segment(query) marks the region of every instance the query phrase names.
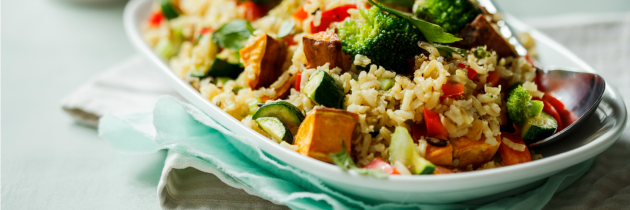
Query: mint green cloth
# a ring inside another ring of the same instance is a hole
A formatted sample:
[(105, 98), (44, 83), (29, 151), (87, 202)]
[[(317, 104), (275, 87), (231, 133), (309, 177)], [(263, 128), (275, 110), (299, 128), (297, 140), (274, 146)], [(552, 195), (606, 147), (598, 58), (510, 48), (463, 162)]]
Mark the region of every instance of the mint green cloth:
[(107, 115), (101, 118), (99, 125), (99, 132), (111, 145), (117, 151), (130, 154), (144, 154), (156, 152), (163, 148), (198, 157), (206, 161), (208, 165), (217, 169), (221, 176), (230, 177), (243, 185), (242, 187), (272, 202), (286, 205), (293, 209), (461, 209), (540, 209), (548, 202), (554, 193), (563, 189), (575, 181), (587, 171), (593, 161), (592, 159), (571, 167), (552, 176), (542, 185), (524, 193), (485, 204), (410, 204), (388, 203), (377, 204), (355, 199), (327, 187), (319, 180), (313, 176), (291, 166), (282, 164), (265, 154), (258, 148), (251, 146), (251, 140), (239, 136), (228, 130), (190, 104), (181, 102), (174, 98), (165, 96), (158, 100), (152, 113), (140, 113), (120, 115)]

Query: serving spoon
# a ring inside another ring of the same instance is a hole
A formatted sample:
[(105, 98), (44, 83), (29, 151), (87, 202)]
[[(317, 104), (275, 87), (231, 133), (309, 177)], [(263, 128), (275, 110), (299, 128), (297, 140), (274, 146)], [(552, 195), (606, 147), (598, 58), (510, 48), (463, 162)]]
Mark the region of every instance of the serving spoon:
[[(565, 109), (575, 115), (576, 120), (562, 130), (546, 138), (532, 142), (528, 142), (528, 147), (540, 146), (549, 144), (563, 138), (576, 129), (582, 124), (595, 112), (601, 100), (605, 90), (606, 85), (604, 79), (599, 75), (585, 72), (564, 70), (557, 68), (551, 68), (544, 70), (537, 68), (537, 76), (540, 82), (539, 89), (561, 101), (565, 105)], [(518, 55), (523, 56), (527, 55), (527, 50), (519, 41), (516, 37), (514, 32), (507, 22), (501, 20), (496, 22), (500, 33), (515, 49)], [(492, 0), (478, 0), (479, 4), (485, 8), (488, 13), (495, 14), (500, 11), (495, 5)]]

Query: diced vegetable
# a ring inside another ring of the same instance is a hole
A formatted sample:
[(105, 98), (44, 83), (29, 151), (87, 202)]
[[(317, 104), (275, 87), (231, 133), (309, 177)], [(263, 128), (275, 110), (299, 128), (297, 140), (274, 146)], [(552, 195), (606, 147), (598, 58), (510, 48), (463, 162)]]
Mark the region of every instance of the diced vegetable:
[(554, 134), (558, 126), (558, 125), (555, 119), (549, 115), (543, 112), (538, 116), (529, 118), (525, 121), (521, 130), (522, 133), (521, 136), (524, 141), (529, 143), (546, 138)]
[(281, 101), (271, 103), (267, 104), (259, 108), (253, 116), (252, 119), (257, 119), (263, 117), (276, 117), (286, 125), (289, 127), (295, 127), (300, 126), (305, 117), (300, 110), (289, 102)]
[(308, 16), (308, 14), (304, 9), (302, 5), (301, 7), (292, 14), (293, 18), (300, 22), (304, 21)]
[(342, 85), (337, 82), (334, 78), (324, 71), (321, 70), (314, 73), (309, 80), (302, 91), (313, 101), (318, 104), (328, 107), (335, 108), (339, 108), (344, 98), (344, 90)]
[(452, 166), (453, 164), (453, 148), (452, 144), (448, 143), (447, 145), (443, 147), (439, 147), (428, 144), (426, 150), (425, 158), (432, 163), (437, 165)]
[(396, 169), (388, 163), (384, 161), (379, 157), (378, 157), (374, 159), (374, 160), (364, 167), (364, 168), (369, 169), (373, 169), (380, 170), (388, 174), (400, 174)]
[(392, 78), (380, 78), (376, 79), (380, 82), (380, 90), (382, 90), (386, 91), (393, 87), (393, 86), (395, 83), (394, 79)]
[(252, 98), (248, 100), (248, 103), (249, 115), (253, 115), (257, 112), (259, 108), (258, 103), (261, 103), (261, 100), (258, 98)]
[(462, 48), (467, 49), (480, 46), (487, 46), (487, 50), (494, 50), (499, 57), (507, 57), (511, 56), (515, 57), (517, 55), (515, 51), (511, 45), (496, 31), (488, 21), (483, 14), (479, 14), (470, 24), (465, 25), (463, 29), (461, 29), (459, 35), (465, 39), (461, 41), (454, 43), (454, 46)]
[(406, 128), (398, 126), (395, 131), (391, 136), (391, 141), (389, 149), (390, 162), (394, 162), (399, 161), (411, 170), (409, 171), (413, 174), (432, 174), (435, 168), (435, 165), (420, 156), (416, 150), (412, 139), (409, 133)]
[(240, 6), (244, 8), (244, 18), (250, 21), (254, 21), (266, 15), (268, 11), (267, 7), (263, 4), (259, 4), (254, 2), (255, 1), (247, 1), (243, 3)]
[(161, 38), (155, 46), (154, 48), (154, 52), (162, 58), (169, 58), (174, 54), (176, 50), (174, 45), (172, 41), (168, 38)]
[(315, 26), (313, 22), (311, 22), (311, 33), (316, 33), (324, 31), (326, 31), (331, 23), (336, 22), (340, 22), (344, 20), (348, 17), (350, 16), (347, 11), (350, 9), (357, 9), (356, 4), (350, 4), (346, 5), (342, 5), (338, 7), (322, 12), (321, 16), (321, 20), (319, 26)]
[(253, 89), (258, 89), (262, 87), (267, 87), (277, 80), (283, 72), (282, 67), (286, 58), (287, 49), (284, 42), (275, 39), (265, 34), (264, 34), (239, 51), (244, 64), (247, 84)]
[(159, 26), (165, 17), (161, 11), (162, 10), (157, 10), (159, 11), (155, 11), (150, 17), (148, 21), (149, 22), (149, 26), (154, 27), (155, 27)]
[(456, 159), (458, 164), (453, 166), (460, 168), (466, 168), (469, 164), (476, 168), (489, 161), (493, 158), (501, 144), (501, 135), (494, 136), (498, 142), (495, 146), (491, 145), (485, 142), (486, 138), (483, 134), (480, 140), (474, 140), (469, 138), (465, 136), (456, 138), (451, 138), (450, 142), (453, 146), (453, 159), (455, 164)]
[(314, 34), (310, 34), (303, 36), (303, 48), (307, 61), (306, 68), (315, 68), (323, 65), (327, 63), (331, 64), (329, 67), (330, 69), (338, 67), (344, 70), (344, 56), (342, 50), (342, 45), (340, 40), (336, 33), (329, 31), (324, 31)]
[(471, 80), (473, 80), (478, 74), (479, 73), (470, 67), (462, 63), (458, 63), (458, 67), (464, 69), (468, 70), (467, 71), (467, 77)]
[(564, 128), (560, 116), (557, 111), (550, 103), (546, 101), (542, 101), (544, 104), (543, 111), (554, 118), (558, 124), (558, 129), (557, 127), (556, 133), (560, 131)]
[(488, 75), (487, 80), (486, 78), (486, 83), (491, 84), (492, 87), (497, 87), (499, 85), (500, 81), (500, 74), (494, 71), (493, 72), (489, 72)]
[(542, 101), (536, 100), (530, 100), (529, 103), (529, 107), (531, 108), (529, 111), (528, 116), (537, 116), (541, 114), (544, 108), (544, 104)]
[(236, 79), (239, 75), (244, 69), (237, 64), (232, 64), (226, 61), (222, 60), (218, 58), (215, 58), (211, 66), (206, 75), (201, 75), (204, 76), (221, 77), (225, 77), (233, 79)]
[[(358, 121), (358, 114), (337, 109), (325, 108), (317, 108), (310, 112), (300, 126), (295, 139), (295, 143), (298, 147), (298, 152), (304, 155), (326, 162), (333, 162), (329, 154), (339, 152), (342, 148), (342, 141), (344, 145), (351, 145), (352, 134)], [(346, 152), (351, 153), (349, 146)]]
[(173, 0), (161, 0), (160, 3), (161, 8), (162, 12), (166, 18), (166, 19), (170, 20), (178, 17), (180, 12), (179, 11), (175, 4), (171, 1)]
[(567, 110), (566, 110), (564, 105), (561, 101), (554, 97), (549, 94), (544, 94), (543, 99), (545, 101), (546, 101), (552, 105), (558, 113), (559, 117), (560, 116), (561, 120), (560, 124), (562, 124), (562, 125), (561, 129), (565, 128), (569, 126), (578, 119), (576, 115), (571, 112)]
[(427, 131), (427, 135), (432, 137), (436, 137), (442, 139), (447, 139), (449, 134), (447, 129), (444, 127), (438, 114), (428, 109), (424, 108), (423, 107), (423, 112), (424, 118), (426, 125)]
[(296, 78), (295, 81), (294, 86), (293, 86), (296, 91), (300, 91), (300, 87), (301, 83), (302, 72), (300, 71), (296, 74)]
[(446, 83), (442, 85), (442, 90), (444, 94), (444, 95), (440, 96), (443, 98), (450, 97), (456, 97), (461, 95), (464, 94), (464, 85), (462, 84), (454, 84)]
[(505, 164), (509, 165), (513, 165), (532, 161), (531, 160), (531, 155), (529, 150), (520, 136), (510, 133), (502, 132), (502, 138), (507, 138), (512, 142), (516, 144), (523, 145), (520, 147), (524, 147), (523, 151), (516, 150), (508, 145), (504, 143), (500, 145), (499, 152), (501, 158)]
[(271, 136), (274, 141), (280, 142), (284, 141), (290, 144), (294, 143), (293, 142), (293, 136), (288, 127), (281, 122), (278, 118), (272, 117), (263, 117), (255, 119), (255, 121), (261, 129), (267, 133)]
[(476, 49), (475, 53), (475, 57), (479, 58), (490, 57), (490, 54), (487, 52), (486, 51), (483, 47), (479, 46)]

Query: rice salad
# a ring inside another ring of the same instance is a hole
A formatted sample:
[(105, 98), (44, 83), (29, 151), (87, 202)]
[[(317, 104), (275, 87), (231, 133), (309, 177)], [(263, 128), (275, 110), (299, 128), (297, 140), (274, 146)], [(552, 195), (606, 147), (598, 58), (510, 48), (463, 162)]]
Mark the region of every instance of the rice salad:
[(512, 46), (498, 33), (496, 23), (502, 21), (500, 14), (489, 14), (476, 1), (427, 0), (403, 1), (343, 0), (160, 0), (155, 3), (142, 35), (156, 53), (168, 62), (172, 70), (214, 104), (252, 129), (285, 147), (307, 156), (378, 178), (396, 175), (445, 174), (487, 169), (528, 162), (543, 157), (526, 147), (527, 143), (543, 138), (561, 130), (572, 122), (571, 114), (564, 110), (561, 102), (540, 90), (532, 59), (534, 42), (528, 35), (522, 35), (530, 50), (528, 56), (518, 56)]

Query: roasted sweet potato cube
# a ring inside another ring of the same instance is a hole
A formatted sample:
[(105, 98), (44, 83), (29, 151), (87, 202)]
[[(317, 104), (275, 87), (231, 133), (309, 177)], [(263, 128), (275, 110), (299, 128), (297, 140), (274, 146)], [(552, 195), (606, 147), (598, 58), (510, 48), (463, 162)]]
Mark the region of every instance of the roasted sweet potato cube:
[(494, 146), (491, 145), (485, 142), (485, 136), (478, 140), (473, 140), (467, 137), (462, 137), (451, 139), (450, 141), (453, 146), (453, 159), (458, 159), (458, 165), (455, 167), (461, 168), (465, 168), (471, 164), (473, 168), (477, 168), (484, 163), (489, 162), (493, 158), (497, 151), (501, 143), (501, 136), (499, 135), (495, 137), (498, 143)]
[(344, 142), (348, 153), (351, 153), (351, 142), (352, 134), (358, 121), (358, 115), (354, 113), (332, 108), (319, 108), (313, 110), (307, 115), (305, 120), (301, 124), (294, 142), (298, 147), (298, 152), (304, 155), (323, 161), (332, 163), (332, 159), (330, 158), (329, 154), (338, 152), (342, 150), (342, 142)]
[[(323, 65), (330, 62), (330, 69), (337, 67), (341, 68), (342, 70), (346, 70), (350, 67), (345, 65), (350, 64), (348, 57), (344, 55), (340, 39), (337, 34), (331, 31), (325, 31), (314, 34), (308, 34), (303, 37), (303, 47), (307, 62), (306, 68), (315, 68)], [(348, 59), (348, 62), (344, 61)]]
[(472, 22), (468, 24), (460, 31), (459, 35), (463, 40), (452, 44), (454, 46), (467, 49), (479, 46), (486, 46), (490, 50), (494, 50), (501, 57), (515, 56), (517, 55), (514, 49), (492, 26), (487, 20), (483, 14), (479, 14)]
[(453, 164), (453, 146), (450, 142), (447, 146), (443, 147), (437, 147), (429, 144), (427, 145), (425, 158), (432, 163), (437, 165), (452, 166)]
[(287, 49), (284, 42), (281, 40), (277, 40), (265, 34), (259, 37), (255, 41), (248, 43), (247, 46), (240, 50), (240, 54), (243, 60), (243, 63), (245, 67), (246, 81), (250, 88), (254, 89), (258, 89), (262, 87), (267, 87), (277, 80), (283, 72), (282, 67), (286, 58)]

